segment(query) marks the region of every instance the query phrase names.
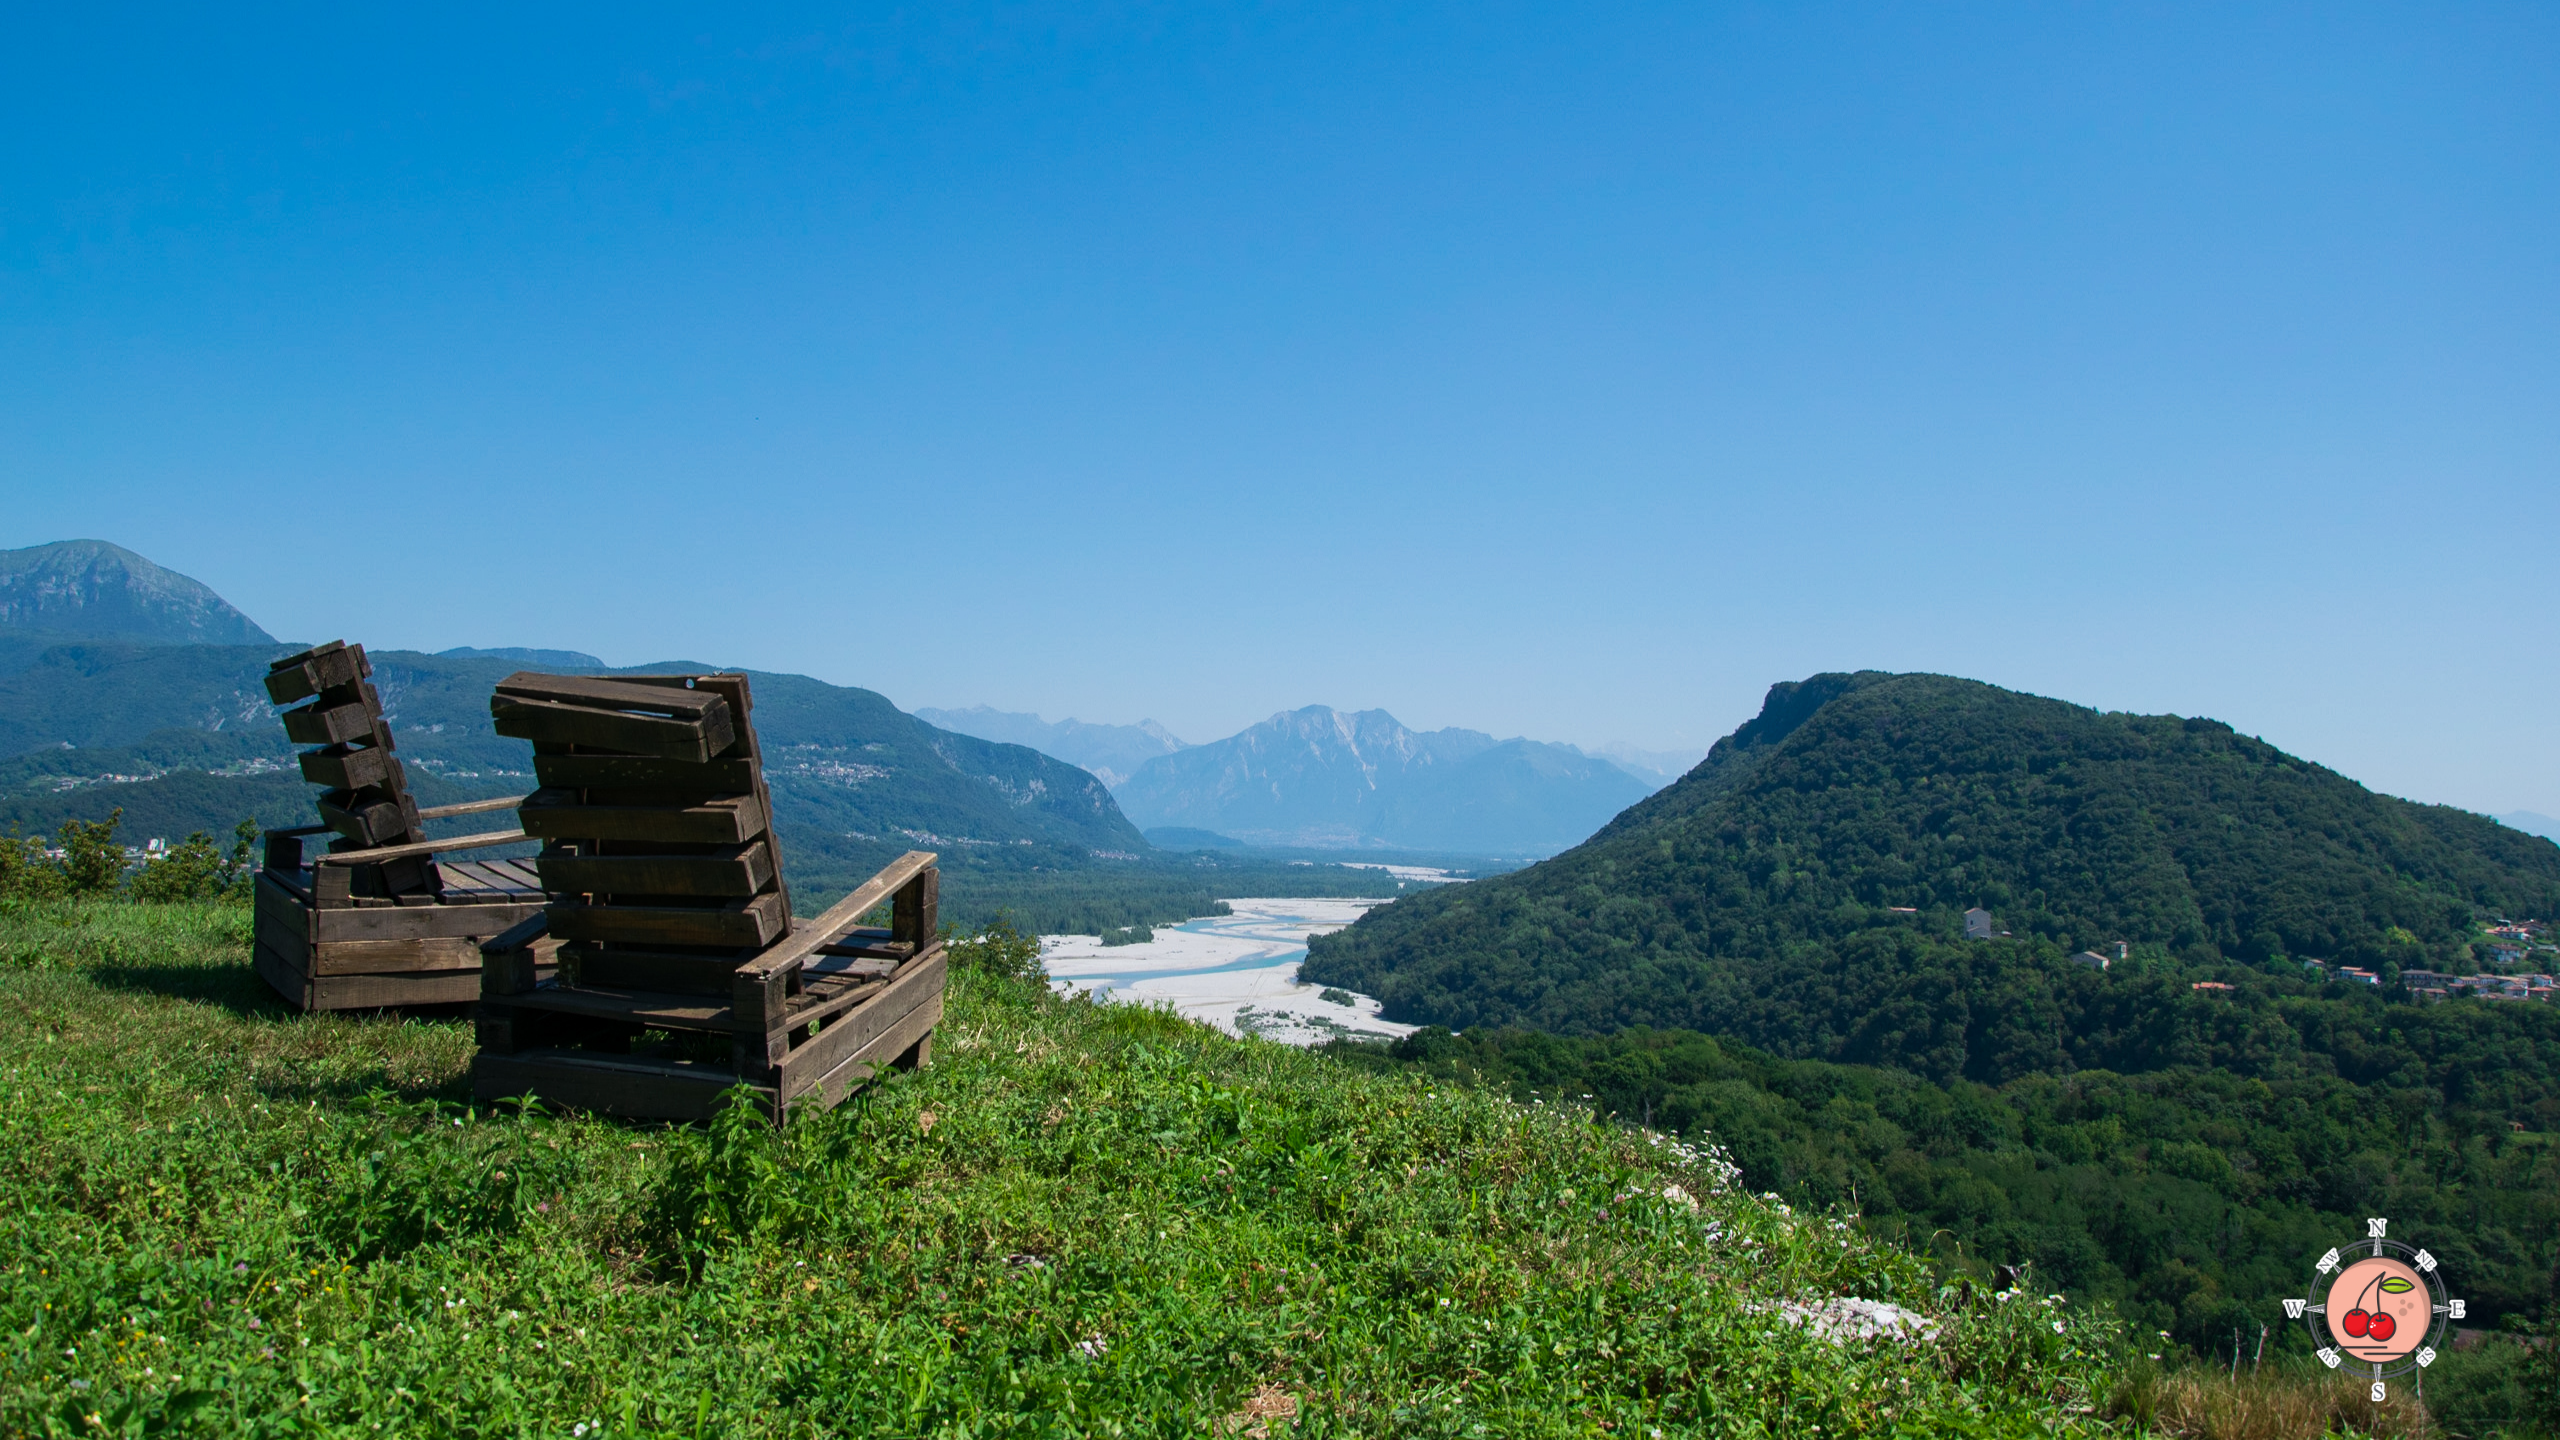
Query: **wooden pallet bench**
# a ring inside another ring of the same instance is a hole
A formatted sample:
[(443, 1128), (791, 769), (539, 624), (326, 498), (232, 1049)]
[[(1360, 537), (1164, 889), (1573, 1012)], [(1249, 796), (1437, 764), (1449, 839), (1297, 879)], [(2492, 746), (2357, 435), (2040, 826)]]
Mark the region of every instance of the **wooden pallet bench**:
[[(794, 921), (751, 717), (751, 691), (744, 675), (569, 677), (520, 672), (498, 685), (491, 707), (499, 733), (531, 740), (540, 788), (517, 809), (524, 831), (545, 842), (533, 864), (549, 902), (542, 913), (484, 944), (474, 1091), (482, 1100), (533, 1096), (555, 1105), (642, 1118), (708, 1119), (742, 1083), (777, 1124), (796, 1106), (831, 1106), (887, 1066), (925, 1064), (941, 1011), (946, 967), (936, 928), (938, 873), (931, 852), (908, 853), (814, 921)], [(892, 906), (892, 925), (866, 929), (859, 922), (884, 902)], [(558, 973), (545, 977), (538, 946), (557, 945)]]
[[(420, 809), (412, 797), (361, 646), (335, 642), (276, 662), (265, 680), (274, 703), (311, 702), (282, 716), (291, 739), (320, 747), (299, 756), (305, 778), (328, 787), (316, 802), (323, 824), (267, 831), (255, 891), (253, 958), (258, 973), (283, 999), (305, 1011), (471, 1003), (479, 994), (479, 943), (541, 912), (544, 900), (537, 875), (524, 860), (438, 861), (437, 856), (523, 843), (520, 829), (430, 840), (422, 832), (428, 820), (513, 809), (523, 796)], [(307, 841), (333, 835), (325, 853), (307, 855)]]

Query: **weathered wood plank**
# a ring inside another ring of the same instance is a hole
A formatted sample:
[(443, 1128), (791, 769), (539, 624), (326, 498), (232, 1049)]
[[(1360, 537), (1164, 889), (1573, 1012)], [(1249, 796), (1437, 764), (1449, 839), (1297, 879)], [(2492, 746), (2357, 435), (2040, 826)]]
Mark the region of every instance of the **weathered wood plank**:
[(915, 946), (932, 943), (938, 932), (938, 869), (927, 868), (896, 890), (893, 899), (893, 920), (891, 928), (894, 939)]
[(316, 704), (284, 713), (281, 718), (289, 739), (298, 744), (329, 746), (373, 737), (376, 727), (375, 711), (362, 702), (325, 707)]
[(396, 784), (404, 779), (390, 751), (372, 746), (332, 745), (322, 749), (304, 752), (297, 757), (300, 772), (307, 781), (337, 790), (354, 790), (386, 784)]
[(584, 708), (550, 702), (492, 697), (492, 716), (497, 734), (539, 742), (595, 747), (694, 762), (706, 761), (728, 748), (735, 738), (725, 703), (696, 720)]
[(757, 780), (753, 761), (746, 758), (720, 757), (697, 763), (646, 756), (582, 754), (572, 755), (535, 755), (534, 762), (536, 777), (544, 787), (583, 788), (656, 788), (689, 790), (718, 794), (751, 792)]
[(516, 808), (527, 796), (515, 795), (477, 800), (424, 808), (418, 811), (420, 819), (440, 819)]
[(801, 966), (804, 987), (818, 977), (884, 977), (892, 973), (912, 955), (910, 949), (902, 944), (892, 948), (837, 946), (822, 947)]
[(495, 900), (511, 898), (510, 889), (497, 882), (480, 863), (467, 861), (445, 861), (438, 864), (447, 901), (465, 898)]
[(407, 837), (415, 833), (418, 815), (403, 795), (387, 799), (382, 791), (329, 791), (315, 801), (319, 815), (333, 829), (371, 849), (381, 850), (395, 843), (408, 844)]
[(529, 796), (518, 811), (527, 835), (546, 840), (629, 840), (667, 843), (740, 844), (756, 837), (769, 828), (764, 806), (752, 793), (730, 796), (697, 805), (678, 807), (585, 805), (576, 802), (574, 791), (546, 789)]
[(505, 878), (511, 878), (517, 884), (539, 894), (541, 888), (538, 872), (526, 859), (509, 857), (485, 862), (493, 873)]
[(318, 857), (313, 862), (320, 867), (348, 867), (411, 858), (423, 858), (450, 851), (480, 848), (521, 842), (530, 838), (524, 831), (490, 832), (407, 844), (336, 852)]
[(318, 943), (458, 937), (481, 940), (501, 933), (526, 919), (544, 913), (544, 903), (538, 898), (508, 903), (466, 903), (419, 906), (375, 906), (313, 909), (310, 913), (312, 939)]
[(320, 976), (468, 970), (477, 971), (482, 963), (479, 943), (471, 937), (424, 937), (404, 939), (341, 941), (314, 946), (312, 974)]
[(647, 1026), (653, 1025), (702, 1031), (726, 1031), (734, 1028), (730, 1007), (709, 997), (607, 988), (584, 984), (574, 987), (539, 988), (510, 996), (509, 1001), (515, 1008), (584, 1016)]
[(725, 1002), (731, 995), (731, 976), (741, 960), (743, 951), (721, 956), (619, 948), (609, 950), (582, 945), (568, 961), (582, 983), (615, 988), (718, 997)]
[(770, 893), (721, 907), (685, 908), (667, 906), (589, 905), (555, 901), (548, 908), (552, 933), (562, 939), (642, 944), (750, 947), (766, 945), (785, 934), (791, 923), (778, 895)]
[[(473, 1092), (482, 1101), (532, 1095), (551, 1105), (615, 1115), (686, 1120), (709, 1120), (725, 1105), (728, 1092), (739, 1083), (735, 1074), (714, 1067), (593, 1055), (571, 1051), (536, 1049), (507, 1054), (480, 1053), (473, 1063)], [(768, 1116), (773, 1113), (774, 1097), (768, 1088), (759, 1095)]]
[(369, 974), (314, 977), (311, 1008), (319, 1010), (367, 1009), (403, 1006), (469, 1003), (478, 998), (479, 978), (475, 970), (398, 974)]
[(334, 642), (273, 662), (264, 683), (272, 703), (285, 706), (334, 686), (352, 683), (370, 673), (360, 647), (351, 647), (342, 642)]
[(596, 677), (552, 675), (526, 671), (513, 674), (495, 684), (494, 694), (515, 699), (564, 703), (577, 706), (653, 712), (700, 722), (716, 710), (726, 709), (728, 701), (717, 693), (676, 686), (635, 684), (625, 680)]
[(751, 896), (764, 889), (773, 876), (770, 848), (762, 839), (706, 855), (629, 856), (542, 855), (535, 864), (546, 891), (606, 894), (702, 896), (706, 897)]

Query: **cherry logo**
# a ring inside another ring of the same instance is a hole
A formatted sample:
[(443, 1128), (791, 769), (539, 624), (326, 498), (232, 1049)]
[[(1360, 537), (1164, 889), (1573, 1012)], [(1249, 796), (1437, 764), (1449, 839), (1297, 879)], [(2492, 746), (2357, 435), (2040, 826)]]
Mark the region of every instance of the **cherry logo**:
[[(2400, 1275), (2385, 1272), (2376, 1276), (2358, 1297), (2358, 1304), (2340, 1317), (2340, 1327), (2349, 1337), (2388, 1342), (2396, 1331), (2398, 1322), (2390, 1312), (2381, 1308), (2381, 1295), (2405, 1293), (2415, 1288), (2412, 1282)], [(2369, 1303), (2376, 1308), (2369, 1311), (2365, 1306)]]

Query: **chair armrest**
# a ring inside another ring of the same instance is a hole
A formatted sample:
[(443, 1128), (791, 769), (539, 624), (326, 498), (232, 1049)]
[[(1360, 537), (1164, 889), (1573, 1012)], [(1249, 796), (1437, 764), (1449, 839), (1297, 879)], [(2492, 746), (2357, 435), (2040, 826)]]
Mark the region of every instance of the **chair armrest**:
[(534, 915), (498, 935), (483, 942), (479, 948), (484, 956), (494, 956), (505, 952), (524, 948), (548, 936), (548, 912)]
[(919, 874), (935, 865), (937, 853), (911, 850), (810, 922), (796, 922), (790, 934), (733, 972), (733, 1014), (738, 1024), (763, 1026), (780, 1015), (790, 992), (790, 981), (807, 958)]
[(435, 819), (517, 808), (527, 798), (524, 794), (423, 808), (418, 812), (420, 819)]
[(445, 851), (483, 848), (526, 841), (532, 837), (518, 831), (492, 832), (409, 844), (336, 852), (315, 857), (313, 864), (335, 866), (370, 864), (399, 859), (434, 855)]
[(535, 989), (537, 984), (537, 959), (532, 947), (547, 936), (548, 916), (547, 912), (535, 914), (481, 945), (482, 963), (482, 995), (488, 997), (524, 994)]

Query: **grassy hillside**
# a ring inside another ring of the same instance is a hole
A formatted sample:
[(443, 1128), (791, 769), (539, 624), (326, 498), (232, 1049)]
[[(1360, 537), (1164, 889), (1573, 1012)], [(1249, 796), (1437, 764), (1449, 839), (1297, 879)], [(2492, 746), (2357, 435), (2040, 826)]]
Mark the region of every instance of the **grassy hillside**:
[(2279, 1311), (2310, 1258), (2380, 1214), (2442, 1258), (2482, 1328), (2545, 1314), (2560, 1253), (2560, 1024), (2541, 1007), (2465, 1002), (2419, 1010), (2365, 994), (2248, 998), (2236, 1004), (2251, 1026), (2304, 1041), (2286, 1057), (2222, 1069), (2190, 1064), (2134, 1075), (2099, 1070), (2023, 1077), (1997, 1087), (1929, 1081), (1905, 1072), (1780, 1058), (1693, 1033), (1637, 1030), (1606, 1037), (1560, 1037), (1532, 1031), (1420, 1032), (1390, 1048), (1334, 1046), (1349, 1062), (1489, 1085), (1518, 1097), (1589, 1094), (1607, 1112), (1680, 1133), (1712, 1133), (1739, 1166), (1744, 1184), (1808, 1207), (1854, 1206), (1874, 1229), (1968, 1266), (2032, 1264), (2042, 1280), (2079, 1298), (2108, 1300), (2140, 1330), (2166, 1330), (2201, 1352), (2269, 1324), (2280, 1349), (2308, 1353)]
[[(1762, 717), (1726, 739), (1690, 777), (1634, 807), (1583, 847), (1513, 875), (1404, 900), (1315, 945), (1306, 975), (1385, 997), (1390, 1018), (1462, 1026), (1519, 1023), (1571, 1033), (1647, 1024), (1733, 1035), (1785, 1054), (1876, 1063), (1985, 1080), (2079, 1064), (2141, 1069), (2143, 1021), (2052, 958), (2119, 939), (2171, 951), (2192, 964), (2231, 962), (2283, 972), (2304, 955), (2376, 965), (2460, 964), (2479, 916), (2560, 912), (2560, 847), (2468, 813), (2391, 799), (2209, 720), (2110, 714), (1942, 676), (1854, 675), (1778, 687)], [(1980, 904), (2027, 945), (1988, 949), (1959, 941), (1961, 910)]]
[[(779, 1135), (753, 1125), (658, 1127), (473, 1109), (462, 1098), (470, 1035), (460, 1020), (286, 1016), (249, 975), (238, 910), (117, 905), (0, 911), (0, 1431), (66, 1434), (656, 1434), (1629, 1436), (2051, 1433), (2085, 1427), (2107, 1392), (2105, 1321), (2030, 1297), (1962, 1306), (1905, 1253), (1731, 1189), (1713, 1159), (1555, 1107), (1530, 1107), (1413, 1077), (1367, 1077), (1310, 1054), (1223, 1037), (1145, 1010), (1077, 1004), (962, 966), (933, 1067)], [(1787, 1318), (1844, 1294), (1902, 1301), (1935, 1327), (1911, 1344), (1832, 1344)]]

